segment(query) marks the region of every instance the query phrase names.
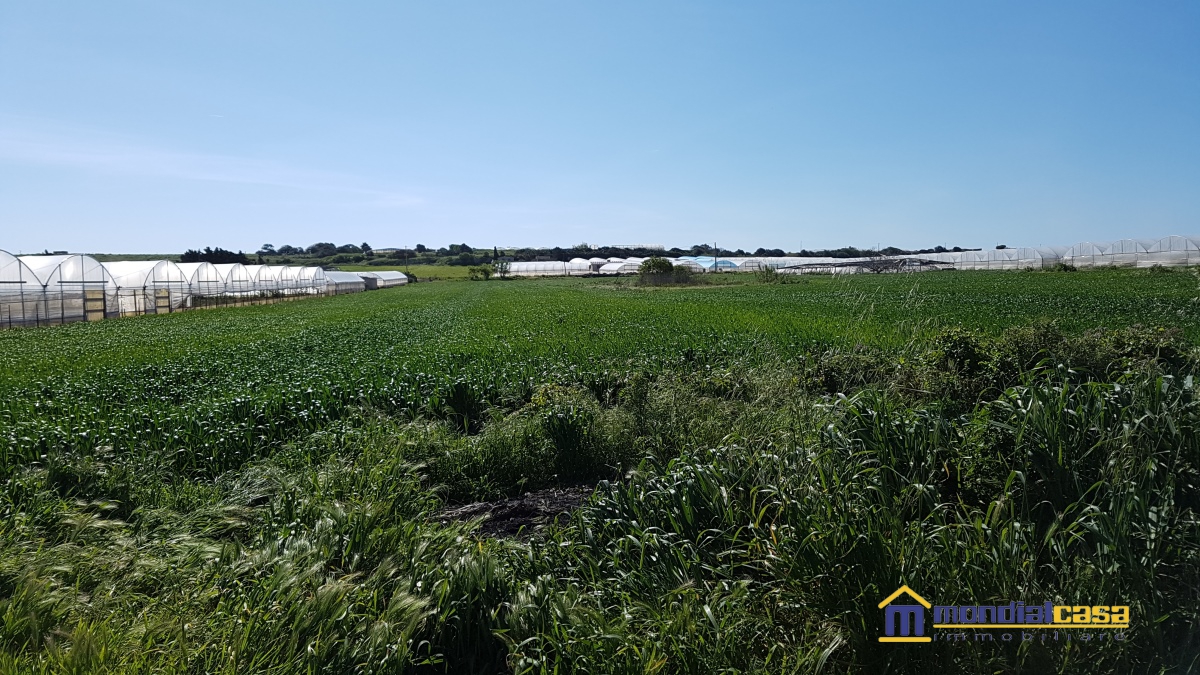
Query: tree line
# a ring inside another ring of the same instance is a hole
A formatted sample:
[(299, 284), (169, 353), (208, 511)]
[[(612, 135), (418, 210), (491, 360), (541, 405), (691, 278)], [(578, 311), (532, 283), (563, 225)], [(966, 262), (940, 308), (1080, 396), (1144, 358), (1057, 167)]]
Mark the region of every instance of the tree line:
[(788, 251), (777, 248), (758, 248), (752, 251), (741, 249), (718, 249), (709, 244), (697, 244), (687, 248), (673, 247), (668, 249), (600, 246), (594, 247), (585, 243), (569, 247), (499, 249), (495, 247), (473, 247), (463, 243), (434, 248), (419, 243), (411, 248), (392, 248), (376, 250), (367, 243), (337, 245), (331, 242), (318, 242), (305, 247), (265, 244), (256, 252), (254, 261), (241, 250), (234, 252), (219, 248), (189, 249), (180, 258), (181, 262), (241, 263), (314, 264), (358, 264), (390, 266), (402, 260), (411, 264), (434, 264), (476, 266), (505, 262), (555, 261), (565, 262), (575, 258), (712, 256), (809, 257), (852, 258), (885, 255), (920, 254), (980, 250), (967, 248), (936, 246), (931, 248), (908, 250), (890, 246), (879, 249), (862, 249), (850, 246), (834, 249)]

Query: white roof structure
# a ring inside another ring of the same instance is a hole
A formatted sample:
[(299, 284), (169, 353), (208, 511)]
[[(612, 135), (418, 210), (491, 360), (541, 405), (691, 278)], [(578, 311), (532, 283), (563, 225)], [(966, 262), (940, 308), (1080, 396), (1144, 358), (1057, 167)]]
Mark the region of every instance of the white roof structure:
[(594, 267), (604, 263), (548, 261), (530, 261), (528, 262), (516, 262), (510, 263), (507, 275), (518, 277), (549, 276), (579, 276), (591, 273)]
[(102, 263), (109, 276), (107, 287), (108, 310), (116, 312), (123, 316), (174, 311), (187, 305), (190, 301), (191, 289), (190, 277), (172, 261), (159, 260), (155, 261), (123, 261)]
[(33, 270), (21, 259), (5, 251), (0, 250), (0, 293), (9, 294), (18, 292), (33, 285), (40, 286), (41, 284)]
[(0, 327), (7, 328), (17, 326), (36, 325), (44, 293), (43, 287), (31, 269), (17, 257), (0, 250)]
[(108, 275), (102, 264), (90, 256), (80, 255), (40, 255), (36, 256), (20, 256), (20, 260), (33, 272), (41, 283), (49, 291), (54, 291), (53, 286), (60, 286), (65, 289), (80, 290), (85, 287), (105, 286), (108, 282)]
[(109, 276), (108, 285), (110, 289), (141, 289), (159, 287), (188, 287), (192, 278), (174, 262), (163, 260), (157, 261), (123, 261), (102, 263)]
[(219, 296), (225, 292), (225, 278), (219, 269), (211, 263), (205, 262), (196, 263), (178, 263), (177, 267), (188, 277), (191, 287), (191, 291), (194, 295), (207, 296)]
[(277, 266), (259, 265), (245, 265), (246, 272), (254, 281), (254, 290), (259, 291), (271, 291), (280, 289), (280, 280)]
[(409, 282), (407, 275), (398, 271), (384, 270), (375, 272), (374, 273), (379, 280), (378, 284), (380, 288), (384, 288), (405, 285)]
[(357, 292), (362, 291), (366, 289), (366, 284), (363, 278), (357, 274), (348, 272), (332, 271), (325, 272), (326, 282), (326, 293), (331, 294), (339, 294)]
[(87, 320), (98, 320), (106, 317), (105, 292), (109, 282), (109, 275), (102, 265), (92, 257), (81, 255), (52, 255), (48, 256), (20, 256), (20, 259), (35, 276), (42, 287), (42, 298), (35, 317), (36, 324), (57, 324)]
[(256, 290), (256, 278), (248, 271), (246, 266), (239, 263), (215, 264), (214, 266), (224, 279), (226, 293), (239, 294), (249, 293)]
[(1200, 263), (1200, 237), (1172, 235), (1158, 240), (1136, 239), (1128, 239), (1106, 242), (1080, 242), (1063, 253), (1062, 261), (1078, 267), (1107, 266), (1151, 266), (1155, 265), (1172, 266), (1187, 265)]
[(297, 278), (308, 282), (310, 286), (324, 285), (327, 279), (326, 274), (324, 269), (316, 266), (301, 267), (297, 273)]

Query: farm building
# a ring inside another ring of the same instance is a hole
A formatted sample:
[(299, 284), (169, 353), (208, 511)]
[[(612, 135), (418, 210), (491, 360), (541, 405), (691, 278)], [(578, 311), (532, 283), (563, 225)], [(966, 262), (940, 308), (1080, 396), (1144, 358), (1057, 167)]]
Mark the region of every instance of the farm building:
[(356, 273), (344, 272), (330, 271), (325, 273), (326, 281), (326, 295), (335, 295), (360, 292), (367, 290), (366, 280)]
[(387, 288), (404, 285), (408, 284), (408, 278), (406, 274), (396, 271), (380, 271), (372, 273), (379, 279), (378, 288)]

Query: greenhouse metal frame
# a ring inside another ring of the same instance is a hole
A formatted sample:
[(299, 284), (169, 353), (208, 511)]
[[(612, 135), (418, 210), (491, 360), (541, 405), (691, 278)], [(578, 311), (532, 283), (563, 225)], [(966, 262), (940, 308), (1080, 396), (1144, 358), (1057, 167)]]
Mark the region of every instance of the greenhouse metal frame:
[(29, 267), (17, 257), (0, 250), (0, 326), (7, 328), (39, 325), (38, 319), (44, 292), (41, 282)]
[(41, 298), (36, 307), (33, 319), (34, 325), (56, 325), (80, 321), (99, 321), (109, 316), (106, 304), (106, 293), (110, 280), (107, 272), (101, 264), (90, 256), (73, 254), (69, 255), (50, 255), (18, 256), (35, 276), (41, 287)]
[(108, 274), (106, 293), (107, 314), (121, 316), (169, 313), (191, 306), (191, 278), (174, 262), (161, 260), (156, 261), (126, 261), (101, 263)]

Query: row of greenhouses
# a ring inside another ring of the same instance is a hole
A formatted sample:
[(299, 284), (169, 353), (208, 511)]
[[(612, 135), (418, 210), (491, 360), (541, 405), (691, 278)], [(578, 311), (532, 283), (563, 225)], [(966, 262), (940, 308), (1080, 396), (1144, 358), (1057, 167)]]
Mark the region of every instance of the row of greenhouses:
[[(1200, 265), (1200, 238), (1174, 235), (1160, 239), (1128, 239), (1106, 242), (1084, 242), (1071, 246), (1015, 247), (882, 257), (844, 258), (787, 256), (781, 257), (741, 257), (683, 256), (669, 259), (674, 265), (687, 267), (694, 272), (755, 272), (770, 268), (785, 273), (857, 273), (880, 270), (879, 260), (909, 261), (921, 264), (899, 264), (886, 268), (901, 271), (949, 269), (972, 270), (1015, 270), (1052, 268), (1060, 264), (1082, 267), (1126, 266), (1133, 267)], [(571, 276), (635, 274), (645, 258), (576, 258), (566, 262), (556, 261), (516, 262), (510, 264), (508, 274), (512, 276)]]
[(353, 280), (332, 280), (328, 277), (347, 273), (328, 273), (318, 267), (197, 263), (177, 263), (165, 260), (100, 262), (87, 255), (49, 255), (15, 256), (0, 250), (0, 327), (41, 326), (137, 315), (169, 313), (197, 308), (237, 304), (254, 304), (321, 295), (373, 290), (407, 283), (407, 276), (397, 272), (368, 272), (352, 274)]

